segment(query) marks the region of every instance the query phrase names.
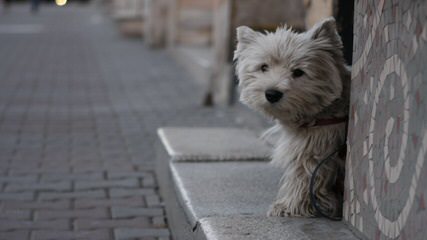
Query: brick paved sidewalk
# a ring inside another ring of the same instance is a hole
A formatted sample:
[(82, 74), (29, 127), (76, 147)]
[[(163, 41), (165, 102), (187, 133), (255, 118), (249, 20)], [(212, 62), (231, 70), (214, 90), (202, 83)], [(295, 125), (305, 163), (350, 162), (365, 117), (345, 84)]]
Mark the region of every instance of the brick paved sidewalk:
[(166, 239), (170, 238), (164, 211), (156, 187), (156, 177), (153, 170), (155, 133), (157, 127), (163, 125), (233, 125), (258, 126), (258, 120), (247, 122), (238, 109), (218, 110), (202, 109), (198, 105), (201, 92), (170, 59), (166, 52), (146, 50), (141, 41), (122, 38), (116, 31), (114, 24), (99, 12), (89, 7), (73, 6), (58, 8), (43, 6), (38, 16), (29, 14), (27, 6), (13, 6), (8, 13), (0, 16), (0, 239)]

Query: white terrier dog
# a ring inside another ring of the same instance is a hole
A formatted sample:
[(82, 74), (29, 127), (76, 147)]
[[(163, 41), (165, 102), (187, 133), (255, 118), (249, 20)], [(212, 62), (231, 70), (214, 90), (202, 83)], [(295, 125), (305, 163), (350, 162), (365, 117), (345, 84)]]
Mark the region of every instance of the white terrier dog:
[[(274, 33), (268, 33), (262, 34), (244, 26), (237, 28), (237, 38), (238, 42), (234, 57), (236, 64), (236, 73), (239, 79), (240, 100), (249, 106), (275, 119), (277, 124), (267, 132), (267, 135), (280, 134), (272, 157), (272, 163), (285, 169), (277, 199), (269, 211), (269, 216), (316, 216), (316, 209), (311, 205), (310, 194), (310, 180), (313, 172), (319, 162), (345, 143), (346, 129), (346, 121), (348, 114), (350, 72), (344, 62), (342, 51), (342, 42), (336, 30), (336, 24), (334, 18), (328, 18), (317, 24), (310, 30), (304, 33), (296, 33), (286, 27), (280, 28)], [(314, 196), (327, 214), (336, 216), (340, 214), (342, 191), (335, 190), (336, 186), (342, 185), (344, 168), (344, 158), (340, 156), (333, 156), (331, 160), (326, 162), (319, 170), (314, 182)]]

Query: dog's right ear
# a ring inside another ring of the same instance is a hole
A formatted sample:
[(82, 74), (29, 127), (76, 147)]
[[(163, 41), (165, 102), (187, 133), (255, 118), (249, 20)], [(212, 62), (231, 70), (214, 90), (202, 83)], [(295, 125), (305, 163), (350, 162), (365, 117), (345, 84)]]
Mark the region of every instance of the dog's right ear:
[(236, 59), (238, 58), (240, 53), (247, 48), (250, 44), (254, 42), (256, 38), (259, 34), (250, 28), (246, 26), (241, 26), (236, 29), (237, 33), (237, 45), (236, 50), (234, 56), (234, 60), (238, 60)]
[(236, 29), (237, 31), (237, 38), (238, 44), (249, 44), (253, 42), (256, 38), (258, 35), (258, 33), (246, 26), (241, 26)]

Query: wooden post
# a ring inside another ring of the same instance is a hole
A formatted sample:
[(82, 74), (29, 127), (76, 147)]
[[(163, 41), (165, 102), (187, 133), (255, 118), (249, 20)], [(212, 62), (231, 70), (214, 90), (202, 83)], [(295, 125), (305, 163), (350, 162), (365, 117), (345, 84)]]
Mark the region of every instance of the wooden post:
[(145, 0), (144, 16), (145, 22), (144, 34), (145, 42), (151, 47), (161, 47), (165, 46), (166, 42), (167, 33), (168, 1), (166, 0)]
[(113, 16), (119, 23), (119, 28), (122, 33), (126, 35), (141, 37), (143, 34), (143, 25), (144, 27), (143, 21), (144, 19), (143, 14), (144, 4), (144, 0), (113, 0)]

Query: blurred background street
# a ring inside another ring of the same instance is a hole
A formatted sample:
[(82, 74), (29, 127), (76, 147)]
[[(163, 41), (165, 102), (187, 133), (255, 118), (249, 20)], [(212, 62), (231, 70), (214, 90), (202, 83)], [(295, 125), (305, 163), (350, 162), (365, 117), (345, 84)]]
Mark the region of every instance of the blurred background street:
[(126, 38), (118, 33), (114, 22), (94, 5), (71, 3), (65, 7), (43, 4), (37, 13), (31, 13), (29, 4), (15, 4), (4, 10), (0, 16), (0, 239), (169, 239), (170, 235), (161, 199), (158, 194), (156, 177), (154, 171), (156, 128), (163, 125), (238, 126), (257, 128), (264, 123), (238, 106), (224, 109), (202, 108), (200, 102), (202, 92), (186, 74), (163, 50), (149, 50), (140, 39)]
[[(347, 143), (347, 156), (342, 223), (334, 222), (332, 231), (320, 224), (312, 224), (303, 231), (320, 230), (344, 236), (337, 226), (343, 226), (365, 239), (425, 239), (427, 213), (425, 200), (427, 172), (425, 165), (427, 144), (426, 115), (427, 3), (422, 0), (405, 1), (331, 0), (17, 0), (0, 0), (0, 240), (135, 239), (149, 240), (228, 239), (272, 239), (258, 236), (301, 236), (300, 228), (294, 227), (306, 219), (266, 218), (264, 209), (255, 201), (263, 201), (259, 196), (276, 195), (271, 183), (280, 181), (279, 177), (267, 173), (252, 175), (245, 170), (257, 165), (271, 168), (265, 160), (240, 162), (208, 162), (205, 155), (196, 162), (173, 162), (173, 155), (166, 153), (156, 133), (158, 127), (235, 127), (249, 129), (256, 137), (272, 122), (239, 104), (233, 57), (236, 43), (236, 27), (244, 25), (261, 32), (274, 31), (285, 24), (298, 32), (307, 30), (322, 19), (332, 16), (336, 19), (337, 32), (341, 36), (345, 61), (353, 67)], [(197, 138), (179, 137), (174, 142), (186, 139), (191, 147), (223, 147)], [(333, 239), (316, 232), (311, 239)]]

